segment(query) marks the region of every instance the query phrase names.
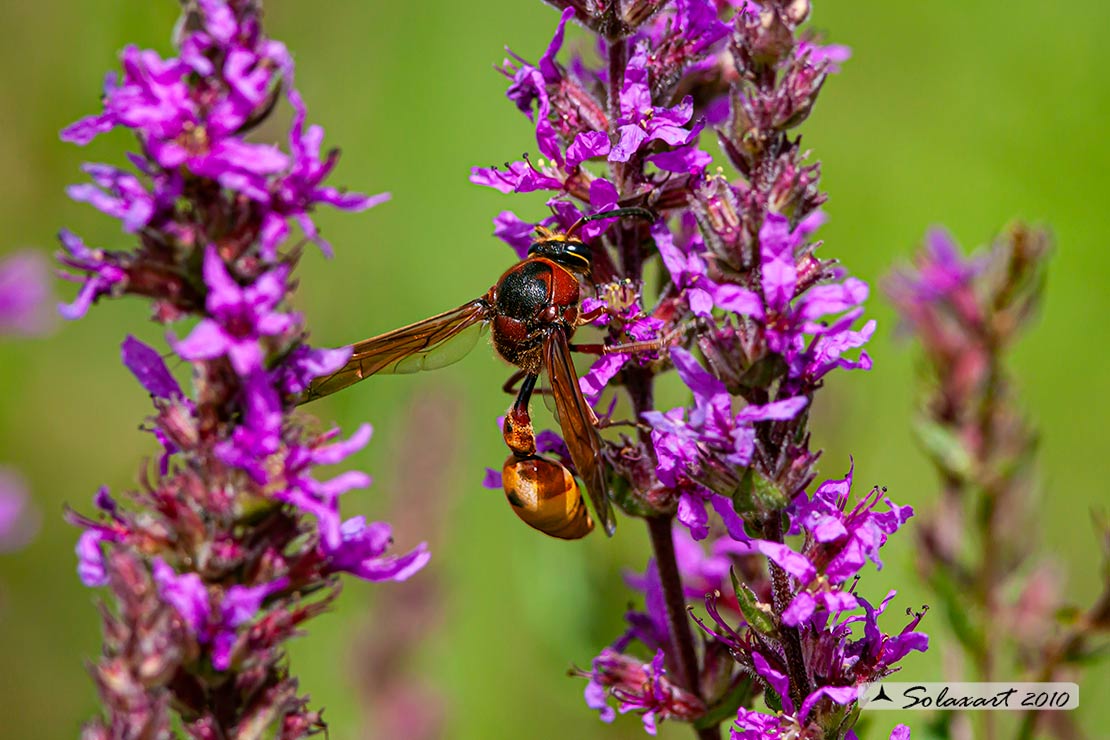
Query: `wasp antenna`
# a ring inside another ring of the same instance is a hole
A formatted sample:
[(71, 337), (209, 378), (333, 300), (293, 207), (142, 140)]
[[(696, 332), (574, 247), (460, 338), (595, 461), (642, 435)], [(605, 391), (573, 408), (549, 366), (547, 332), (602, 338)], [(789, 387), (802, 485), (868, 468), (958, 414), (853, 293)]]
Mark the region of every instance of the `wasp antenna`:
[(566, 233), (566, 237), (571, 237), (582, 226), (586, 223), (612, 217), (636, 217), (647, 221), (652, 222), (656, 219), (656, 214), (649, 209), (637, 207), (626, 207), (584, 216), (583, 216), (570, 227)]

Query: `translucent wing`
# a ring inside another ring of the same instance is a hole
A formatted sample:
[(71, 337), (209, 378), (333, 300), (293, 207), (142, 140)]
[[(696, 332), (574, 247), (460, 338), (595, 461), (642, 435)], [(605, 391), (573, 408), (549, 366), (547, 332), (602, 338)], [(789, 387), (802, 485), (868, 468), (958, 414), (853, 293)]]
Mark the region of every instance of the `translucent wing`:
[(578, 382), (565, 332), (560, 328), (555, 328), (547, 338), (545, 346), (545, 359), (562, 433), (578, 473), (584, 482), (597, 519), (608, 535), (612, 536), (615, 530), (615, 519), (608, 495), (601, 455), (601, 442), (595, 427), (593, 413), (582, 394)]
[(300, 400), (301, 404), (346, 388), (372, 375), (382, 373), (409, 373), (440, 368), (459, 360), (473, 348), (484, 325), (491, 317), (491, 306), (484, 298), (474, 300), (455, 309), (363, 341), (353, 345), (351, 358), (344, 367), (332, 374), (313, 381)]

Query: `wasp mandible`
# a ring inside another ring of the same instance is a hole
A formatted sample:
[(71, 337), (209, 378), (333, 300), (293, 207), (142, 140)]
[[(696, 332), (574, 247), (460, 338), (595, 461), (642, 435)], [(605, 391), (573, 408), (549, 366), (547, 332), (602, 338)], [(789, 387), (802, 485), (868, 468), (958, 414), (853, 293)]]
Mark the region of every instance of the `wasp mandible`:
[[(483, 296), (449, 311), (352, 345), (351, 360), (335, 373), (316, 379), (299, 400), (301, 404), (333, 393), (377, 373), (408, 373), (442, 367), (461, 359), (474, 345), (482, 326), (490, 326), (492, 343), (499, 356), (520, 369), (521, 382), (517, 397), (504, 418), (503, 437), (512, 453), (503, 466), (503, 484), (507, 499), (518, 516), (529, 525), (553, 537), (572, 540), (586, 536), (594, 526), (573, 476), (562, 464), (538, 455), (528, 405), (542, 372), (548, 376), (563, 437), (603, 529), (611, 536), (615, 530), (615, 520), (607, 489), (596, 416), (582, 394), (571, 356), (571, 338), (578, 327), (598, 317), (581, 311), (583, 288), (592, 272), (592, 250), (576, 233), (585, 223), (605, 218), (632, 216), (654, 221), (654, 214), (643, 208), (622, 208), (582, 217), (564, 233), (536, 226), (537, 237), (524, 260), (509, 268)], [(591, 345), (592, 352), (629, 351), (658, 348), (658, 343), (644, 342), (614, 347)]]

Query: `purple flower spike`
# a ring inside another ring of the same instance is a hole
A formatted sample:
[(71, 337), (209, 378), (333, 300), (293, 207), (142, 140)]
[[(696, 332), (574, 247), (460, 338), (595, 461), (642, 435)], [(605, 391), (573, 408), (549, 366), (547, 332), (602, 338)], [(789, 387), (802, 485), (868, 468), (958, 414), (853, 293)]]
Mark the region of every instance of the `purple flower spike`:
[[(607, 722), (616, 715), (606, 697), (619, 699), (618, 711), (639, 711), (650, 734), (664, 716), (692, 719), (663, 709), (666, 684), (695, 687), (694, 700), (717, 707), (742, 677), (758, 676), (777, 715), (741, 708), (733, 738), (800, 737), (849, 732), (842, 723), (859, 684), (894, 669), (889, 663), (857, 660), (865, 640), (853, 640), (852, 625), (868, 617), (853, 576), (910, 516), (909, 507), (881, 507), (881, 490), (852, 508), (829, 492), (851, 480), (811, 489), (821, 452), (810, 448), (809, 409), (819, 403), (824, 377), (837, 370), (871, 368), (865, 348), (876, 325), (862, 318), (869, 287), (823, 256), (814, 235), (823, 222), (820, 164), (809, 159), (792, 130), (809, 117), (823, 84), (849, 52), (799, 28), (809, 16), (809, 4), (680, 0), (674, 3), (629, 3), (616, 17), (603, 5), (567, 1), (552, 41), (536, 66), (513, 55), (499, 71), (511, 80), (507, 95), (531, 122), (542, 157), (472, 170), (471, 180), (504, 193), (548, 192), (552, 228), (567, 229), (583, 216), (625, 206), (648, 209), (575, 227), (592, 251), (593, 286), (579, 304), (606, 348), (578, 381), (590, 406), (611, 399), (598, 427), (635, 426), (636, 434), (613, 428), (598, 438), (606, 485), (625, 513), (649, 519), (654, 555), (644, 576), (629, 579), (629, 585), (644, 592), (645, 608), (627, 613), (628, 629), (592, 662), (585, 700)], [(495, 222), (496, 234), (523, 259), (532, 240), (530, 224), (506, 210)], [(683, 634), (690, 622), (677, 605), (684, 596), (703, 599), (709, 620), (690, 614), (713, 638), (697, 653)], [(659, 376), (673, 368), (692, 400), (669, 410), (655, 407)], [(705, 123), (711, 120), (732, 173), (705, 171), (713, 158), (698, 142)], [(557, 62), (572, 14), (590, 37), (589, 52)], [(488, 469), (484, 485), (500, 488), (500, 473)], [(665, 281), (646, 292), (661, 267)], [(674, 538), (674, 520), (688, 531)]]
[[(140, 489), (112, 498), (104, 488), (95, 497), (96, 519), (67, 511), (66, 519), (83, 529), (76, 546), (79, 578), (89, 587), (107, 587), (104, 657), (94, 671), (105, 712), (83, 730), (86, 737), (170, 737), (176, 730), (203, 739), (255, 733), (266, 727), (288, 740), (316, 735), (326, 728), (297, 686), (283, 645), (337, 597), (341, 571), (369, 581), (403, 581), (427, 564), (427, 546), (390, 556), (389, 526), (342, 518), (339, 499), (345, 491), (370, 485), (369, 475), (353, 469), (326, 480), (317, 467), (341, 462), (370, 440), (369, 424), (344, 441), (337, 429), (320, 434), (296, 408), (314, 379), (336, 373), (348, 360), (352, 350), (311, 348), (303, 317), (289, 308), (301, 245), (288, 243), (292, 222), (328, 255), (332, 252), (312, 218), (320, 203), (353, 212), (379, 204), (389, 195), (367, 196), (329, 184), (340, 155), (324, 148), (324, 130), (308, 121), (306, 103), (294, 86), (294, 59), (284, 45), (265, 36), (258, 2), (201, 0), (185, 4), (174, 37), (176, 58), (130, 46), (120, 53), (121, 73), (107, 76), (100, 111), (63, 130), (62, 138), (82, 145), (115, 128), (135, 136), (127, 170), (96, 163), (83, 167), (90, 181), (69, 187), (68, 194), (122, 223), (123, 245), (110, 251), (89, 248), (76, 236), (63, 230), (61, 263), (82, 286), (73, 302), (60, 308), (66, 318), (81, 318), (98, 299), (128, 296), (149, 301), (151, 318), (161, 325), (190, 322), (181, 339), (167, 332), (169, 345), (190, 364), (191, 382), (182, 388), (160, 350), (128, 336), (120, 347), (122, 362), (151, 396), (153, 411), (140, 428), (153, 434), (163, 450), (155, 466), (143, 461)], [(251, 138), (285, 97), (294, 114), (285, 150)], [(30, 533), (29, 518), (19, 520), (0, 474), (0, 548), (7, 547), (12, 531)], [(33, 286), (13, 294), (0, 267), (0, 332), (8, 329), (7, 298), (22, 298)]]

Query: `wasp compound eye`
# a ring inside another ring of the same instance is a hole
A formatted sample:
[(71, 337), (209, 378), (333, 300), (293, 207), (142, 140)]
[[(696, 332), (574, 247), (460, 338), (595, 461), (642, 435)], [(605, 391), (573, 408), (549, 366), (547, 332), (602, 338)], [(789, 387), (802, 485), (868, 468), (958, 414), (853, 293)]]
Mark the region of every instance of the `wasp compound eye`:
[(508, 501), (519, 518), (530, 526), (553, 537), (570, 540), (585, 537), (593, 528), (593, 523), (574, 478), (564, 466), (556, 462), (537, 456), (522, 458), (511, 456), (505, 462), (502, 472), (504, 490)]
[(589, 268), (593, 257), (592, 250), (586, 243), (569, 240), (563, 243), (563, 254), (572, 260), (581, 263), (585, 268)]

